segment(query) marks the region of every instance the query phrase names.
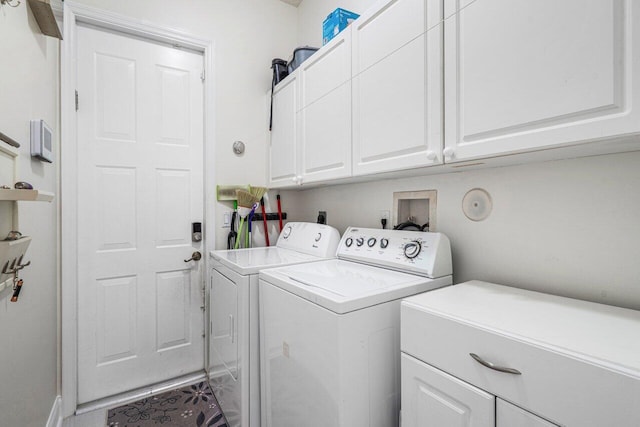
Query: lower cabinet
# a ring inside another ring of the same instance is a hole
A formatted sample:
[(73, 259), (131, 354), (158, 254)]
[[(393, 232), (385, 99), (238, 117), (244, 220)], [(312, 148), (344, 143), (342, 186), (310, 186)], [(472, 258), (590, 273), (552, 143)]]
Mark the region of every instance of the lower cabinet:
[(552, 427), (556, 425), (459, 379), (403, 353), (401, 361), (402, 379), (401, 417), (402, 427), (448, 426), (467, 427)]
[(407, 298), (401, 304), (402, 398), (401, 402), (402, 426), (454, 426), (547, 427), (557, 425), (573, 427), (640, 427), (640, 342), (637, 337), (640, 326), (640, 311), (587, 302), (479, 281), (469, 281)]
[(496, 398), (496, 425), (499, 427), (552, 427), (557, 425), (547, 421), (521, 408), (499, 398)]
[(495, 400), (494, 396), (403, 353), (401, 359), (402, 382), (401, 389), (401, 417), (402, 427), (449, 426), (460, 426), (489, 427), (495, 426)]

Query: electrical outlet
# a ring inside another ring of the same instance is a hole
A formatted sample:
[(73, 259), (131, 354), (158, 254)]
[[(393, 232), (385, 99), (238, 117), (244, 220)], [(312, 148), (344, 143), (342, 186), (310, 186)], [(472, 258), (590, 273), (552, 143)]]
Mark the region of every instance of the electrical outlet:
[(327, 224), (327, 212), (325, 211), (319, 211), (318, 214), (317, 223), (322, 224)]
[(380, 211), (379, 212), (380, 222), (383, 229), (386, 229), (388, 225), (389, 221), (390, 211), (386, 210), (382, 210)]

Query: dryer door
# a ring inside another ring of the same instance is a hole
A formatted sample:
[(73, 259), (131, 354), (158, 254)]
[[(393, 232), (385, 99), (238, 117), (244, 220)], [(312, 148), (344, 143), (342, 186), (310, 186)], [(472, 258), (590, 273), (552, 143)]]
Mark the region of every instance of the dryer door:
[(226, 370), (236, 381), (238, 376), (238, 285), (214, 268), (211, 278), (210, 312), (211, 320), (211, 368), (213, 373), (218, 373)]

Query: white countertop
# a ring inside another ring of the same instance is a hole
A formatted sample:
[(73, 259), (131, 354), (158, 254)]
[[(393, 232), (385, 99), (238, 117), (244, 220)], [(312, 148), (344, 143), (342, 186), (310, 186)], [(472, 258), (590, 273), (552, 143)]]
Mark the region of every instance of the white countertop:
[(534, 343), (615, 370), (640, 378), (640, 311), (583, 301), (478, 281), (471, 281), (407, 298), (402, 303), (418, 310), (432, 313), (520, 340)]

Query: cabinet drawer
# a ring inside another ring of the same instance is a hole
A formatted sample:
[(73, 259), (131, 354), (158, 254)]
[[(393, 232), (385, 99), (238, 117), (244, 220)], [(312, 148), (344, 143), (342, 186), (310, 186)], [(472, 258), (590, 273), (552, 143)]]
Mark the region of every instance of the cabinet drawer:
[[(561, 425), (576, 426), (640, 426), (640, 380), (619, 370), (610, 369), (597, 361), (576, 353), (566, 352), (557, 347), (549, 348), (539, 342), (530, 342), (519, 336), (499, 333), (461, 320), (438, 315), (404, 301), (401, 310), (402, 322), (401, 345), (402, 351), (475, 386)], [(494, 364), (519, 370), (521, 375), (499, 372), (485, 367), (471, 357), (471, 352)], [(509, 323), (510, 318), (505, 318), (505, 326)]]

